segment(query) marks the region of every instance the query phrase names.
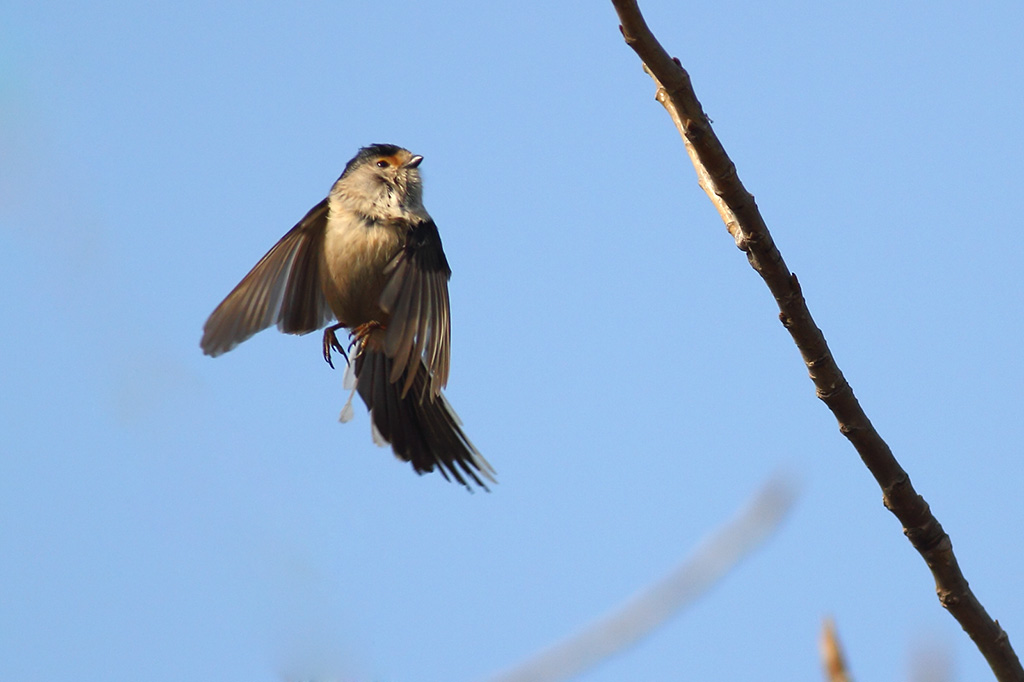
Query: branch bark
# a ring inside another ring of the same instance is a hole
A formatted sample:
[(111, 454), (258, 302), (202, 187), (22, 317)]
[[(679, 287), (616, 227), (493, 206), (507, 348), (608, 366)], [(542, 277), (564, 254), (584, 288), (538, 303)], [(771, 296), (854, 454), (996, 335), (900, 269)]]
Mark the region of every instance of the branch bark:
[(677, 59), (670, 58), (648, 27), (635, 0), (612, 0), (621, 22), (620, 28), (627, 44), (636, 52), (656, 84), (656, 99), (665, 107), (683, 138), (702, 188), (716, 207), (738, 247), (745, 252), (752, 267), (762, 277), (778, 304), (781, 322), (790, 333), (802, 355), (817, 394), (837, 418), (840, 432), (849, 440), (882, 489), (884, 505), (898, 518), (911, 544), (920, 553), (934, 576), (938, 598), (973, 640), (999, 680), (1024, 682), (1024, 670), (1003, 629), (992, 619), (970, 589), (953, 552), (951, 541), (923, 498), (914, 489), (908, 476), (869, 420), (832, 355), (820, 329), (816, 326), (804, 299), (796, 275), (790, 272), (777, 248), (751, 194), (744, 187), (693, 90), (690, 78)]

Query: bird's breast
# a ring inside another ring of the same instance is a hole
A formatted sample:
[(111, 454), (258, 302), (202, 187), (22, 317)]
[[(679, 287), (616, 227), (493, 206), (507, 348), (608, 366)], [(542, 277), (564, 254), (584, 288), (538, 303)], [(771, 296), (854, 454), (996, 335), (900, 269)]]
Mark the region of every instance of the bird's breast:
[(333, 206), (328, 216), (323, 253), (324, 293), (333, 312), (340, 322), (350, 328), (372, 321), (386, 324), (385, 314), (379, 304), (385, 282), (384, 269), (401, 247), (401, 239), (398, 227), (384, 222), (371, 222), (357, 215), (336, 211)]

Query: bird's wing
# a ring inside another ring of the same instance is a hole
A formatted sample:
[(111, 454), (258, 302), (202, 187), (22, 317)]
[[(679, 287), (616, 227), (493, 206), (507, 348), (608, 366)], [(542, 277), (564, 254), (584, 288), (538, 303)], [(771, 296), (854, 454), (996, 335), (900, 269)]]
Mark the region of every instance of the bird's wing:
[(385, 271), (387, 281), (381, 296), (380, 305), (390, 316), (386, 333), (384, 349), (387, 356), (392, 359), (389, 381), (396, 382), (406, 372), (402, 395), (408, 392), (419, 369), (418, 357), (422, 357), (430, 376), (428, 386), (432, 398), (438, 395), (447, 382), (449, 372), (450, 342), (449, 297), (447, 283), (451, 273), (435, 223), (429, 219), (410, 226), (404, 247), (391, 261)]
[(213, 312), (205, 324), (200, 346), (205, 354), (215, 356), (230, 350), (256, 333), (276, 323), (281, 332), (296, 334), (308, 333), (324, 326), (333, 316), (324, 296), (320, 282), (320, 254), (325, 232), (328, 204), (326, 198), (306, 214), (256, 265)]

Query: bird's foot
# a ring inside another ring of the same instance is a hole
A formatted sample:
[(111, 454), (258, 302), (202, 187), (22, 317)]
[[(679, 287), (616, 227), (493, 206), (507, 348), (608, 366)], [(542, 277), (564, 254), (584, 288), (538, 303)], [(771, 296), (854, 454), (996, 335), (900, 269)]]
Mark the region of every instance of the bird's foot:
[(354, 327), (350, 334), (351, 342), (350, 347), (358, 345), (360, 350), (366, 346), (366, 342), (375, 331), (380, 330), (384, 330), (386, 326), (376, 321), (371, 321)]
[(343, 345), (338, 340), (336, 336), (336, 331), (346, 325), (338, 323), (325, 329), (323, 337), (323, 352), (324, 358), (329, 365), (334, 369), (331, 354), (332, 349), (336, 350), (342, 353), (348, 363), (348, 355)]

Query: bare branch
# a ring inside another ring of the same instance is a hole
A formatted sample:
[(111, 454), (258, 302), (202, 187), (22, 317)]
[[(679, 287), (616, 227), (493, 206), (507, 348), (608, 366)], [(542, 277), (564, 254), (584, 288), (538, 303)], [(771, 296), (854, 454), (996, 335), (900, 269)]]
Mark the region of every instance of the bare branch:
[(882, 489), (884, 505), (899, 519), (909, 540), (925, 560), (933, 574), (939, 599), (975, 642), (999, 680), (1024, 681), (1024, 670), (998, 622), (991, 619), (970, 589), (958, 565), (949, 538), (869, 420), (836, 363), (821, 332), (812, 319), (795, 275), (789, 272), (750, 193), (744, 187), (694, 93), (688, 73), (660, 45), (645, 23), (635, 0), (612, 0), (620, 19), (622, 34), (627, 44), (637, 53), (655, 82), (658, 101), (664, 105), (682, 135), (702, 187), (716, 207), (738, 247), (746, 253), (750, 263), (769, 287), (780, 309), (780, 318), (801, 352), (818, 396), (837, 417), (841, 434), (846, 435)]
[(780, 479), (775, 479), (764, 486), (738, 517), (728, 523), (698, 547), (692, 556), (668, 575), (633, 598), (620, 608), (576, 635), (508, 671), (490, 679), (489, 682), (558, 682), (569, 678), (634, 643), (663, 623), (681, 608), (701, 595), (771, 534), (776, 529), (791, 506), (794, 498), (793, 487)]

